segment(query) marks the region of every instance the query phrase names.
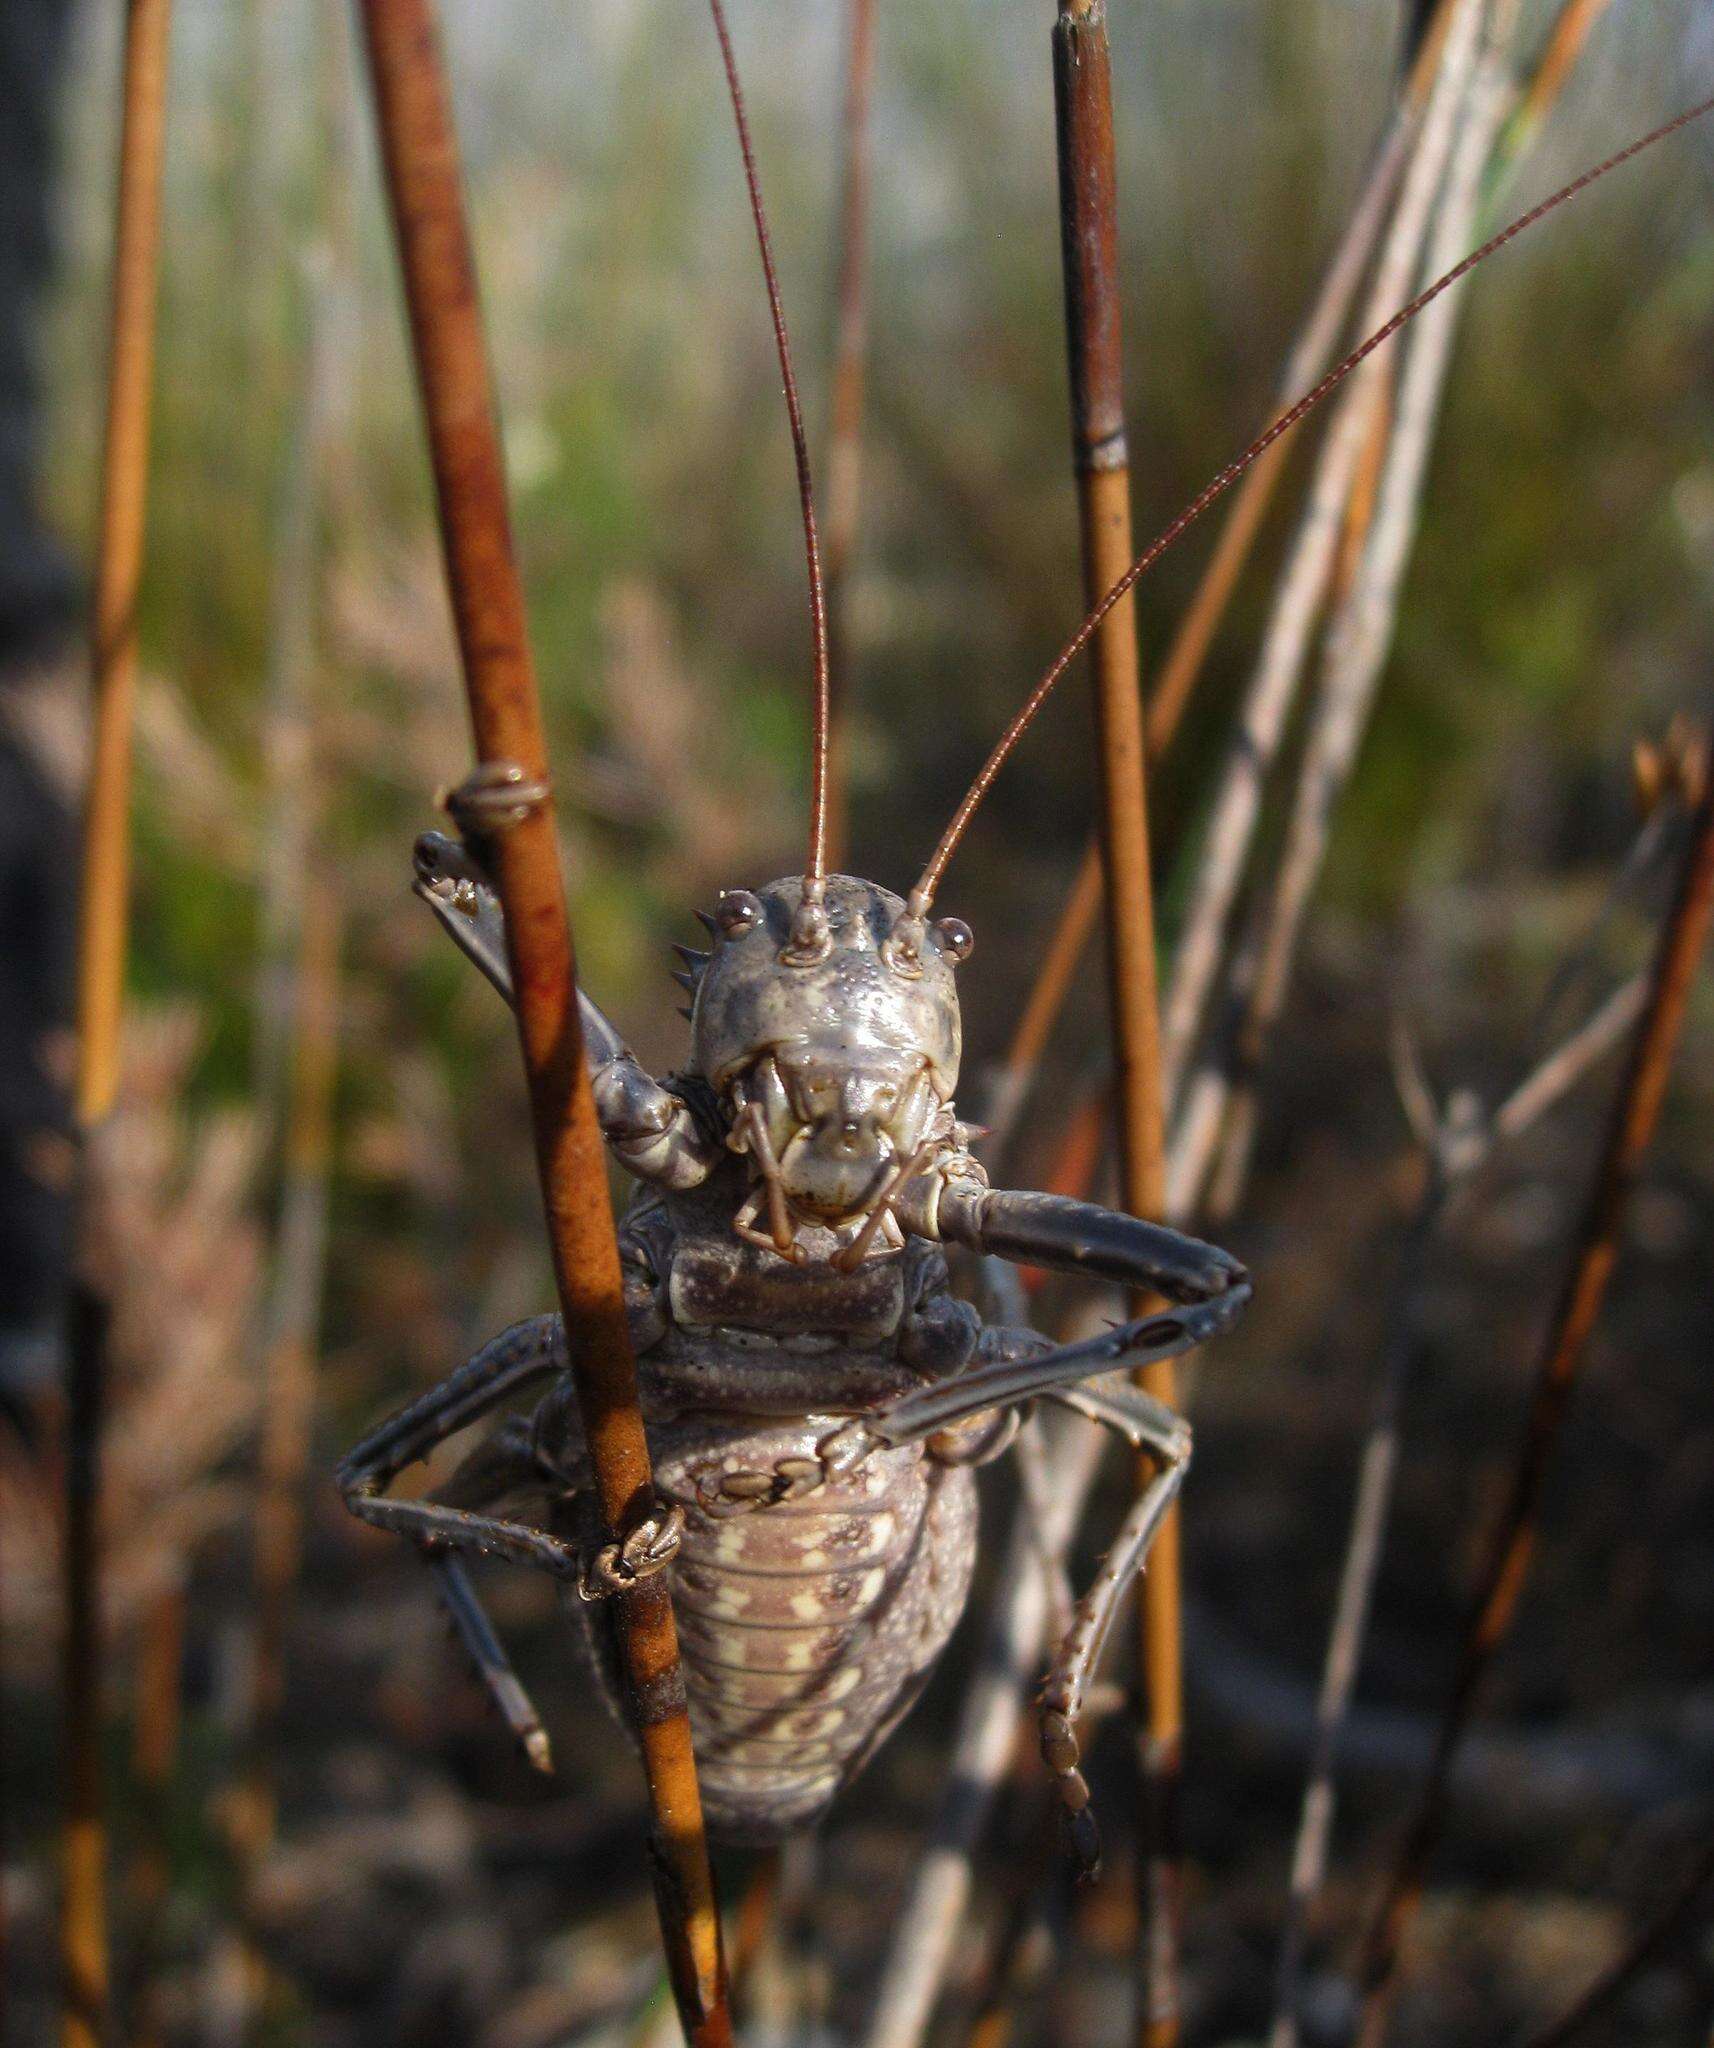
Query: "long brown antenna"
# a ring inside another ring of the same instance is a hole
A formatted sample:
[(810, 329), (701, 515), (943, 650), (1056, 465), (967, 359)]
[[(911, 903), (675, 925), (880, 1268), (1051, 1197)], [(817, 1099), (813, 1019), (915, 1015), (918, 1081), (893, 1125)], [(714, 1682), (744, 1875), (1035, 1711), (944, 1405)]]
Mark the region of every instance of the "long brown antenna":
[(812, 738), (810, 834), (805, 878), (807, 899), (818, 902), (825, 871), (827, 821), (830, 703), (828, 622), (808, 449), (781, 297), (742, 88), (722, 0), (709, 0), (727, 79), (769, 301), (793, 443), (806, 547), (814, 657), (814, 702)]
[(1268, 449), (1317, 407), (1370, 355), (1461, 278), (1558, 207), (1610, 173), (1714, 109), (1713, 97), (1683, 112), (1589, 170), (1517, 218), (1419, 293), (1352, 351), (1205, 486), (1140, 555), (1092, 609), (1008, 725), (955, 812), (911, 895), (910, 908), (919, 918), (931, 901), (949, 860), (965, 834), (974, 813), (1050, 694), (1105, 618), (1154, 564)]

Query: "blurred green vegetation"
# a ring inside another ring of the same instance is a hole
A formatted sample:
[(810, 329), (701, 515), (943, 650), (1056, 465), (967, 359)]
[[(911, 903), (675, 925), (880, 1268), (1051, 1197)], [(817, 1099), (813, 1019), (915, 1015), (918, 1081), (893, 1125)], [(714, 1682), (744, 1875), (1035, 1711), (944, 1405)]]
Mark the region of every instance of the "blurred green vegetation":
[[(502, 1012), (409, 897), (410, 844), (468, 758), (412, 381), (358, 63), (330, 0), (180, 0), (144, 644), (151, 679), (139, 791), (134, 986), (145, 999), (193, 999), (204, 1029), (186, 1093), (196, 1109), (249, 1101), (255, 1076), (260, 881), (278, 801), (261, 766), (280, 537), (320, 266), (350, 298), (337, 369), (315, 685), (321, 824), (348, 914), (320, 1464), (398, 1387), (437, 1377), (486, 1334), (549, 1300), (520, 1084)], [(1199, 1570), (1263, 1645), (1299, 1657), (1334, 1571), (1329, 1499), (1346, 1483), (1400, 1133), (1385, 1068), (1389, 999), (1414, 974), (1467, 1065), (1502, 1064), (1541, 985), (1631, 838), (1630, 745), (1708, 698), (1714, 561), (1714, 143), (1694, 133), (1625, 172), (1482, 271), (1470, 290), (1396, 647), (1317, 903), (1322, 974), (1282, 1035), (1280, 1103), (1302, 1157), (1262, 1149), (1271, 1306), (1245, 1339), (1283, 1371), (1244, 1378), (1205, 1439)], [(493, 0), (445, 10), (585, 981), (659, 1069), (683, 1055), (667, 948), (718, 887), (776, 875), (799, 858), (806, 783), (808, 636), (797, 504), (765, 304), (713, 40), (699, 0)], [(1079, 581), (1067, 435), (1046, 5), (881, 7), (851, 864), (906, 886), (995, 733), (1077, 620)], [(1378, 0), (1159, 0), (1112, 12), (1138, 530), (1156, 530), (1256, 431), (1389, 104), (1399, 8)], [(942, 895), (978, 934), (964, 988), (970, 1072), (1001, 1050), (1093, 818), (1088, 706), (1072, 681), (998, 785)], [(814, 439), (824, 412), (835, 252), (839, 10), (730, 0)], [(68, 115), (63, 277), (50, 346), (52, 499), (67, 534), (88, 538), (99, 433), (119, 10), (86, 8)], [(1429, 1697), (1418, 1625), (1451, 1625), (1465, 1563), (1447, 1506), (1494, 1479), (1472, 1448), (1492, 1357), (1526, 1357), (1549, 1257), (1519, 1226), (1527, 1286), (1461, 1285), (1457, 1432), (1416, 1470), (1393, 1661)], [(323, 1806), (360, 1803), (327, 1761), (356, 1717), (402, 1777), (426, 1755), (498, 1799), (528, 1798), (455, 1719), (469, 1705), (432, 1652), (404, 1651), (384, 1699), (371, 1668), (396, 1568), (363, 1614), (367, 1666), (343, 1642), (299, 1702)], [(1499, 209), (1509, 214), (1699, 94), (1689, 7), (1617, 6)], [(1153, 800), (1168, 948), (1199, 823), (1292, 519), (1283, 493)], [(220, 1892), (207, 1815), (227, 1738), (194, 1715), (186, 1777), (200, 1819), (179, 1852), (181, 1891)], [(1141, 591), (1146, 649), (1162, 647), (1207, 554), (1198, 534)], [(323, 1590), (345, 1593), (358, 1541), (322, 1487), (311, 1515)], [(516, 1597), (559, 1705), (582, 1684), (530, 1587)], [(1070, 1077), (1102, 1041), (1102, 1002), (1090, 993), (1065, 1020), (1053, 1072)], [(1682, 1659), (1696, 1631), (1660, 1627), (1652, 1589), (1627, 1608), (1630, 1638)], [(567, 1761), (573, 1791), (604, 1790), (602, 1733)], [(1287, 1428), (1305, 1433), (1310, 1486), (1277, 1483)], [(1306, 1595), (1279, 1601), (1267, 1567), (1290, 1538)], [(1552, 1154), (1555, 1189), (1579, 1185), (1586, 1128)], [(1714, 1085), (1690, 1058), (1677, 1086), (1710, 1126)], [(227, 1613), (243, 1609), (242, 1564), (213, 1559)], [(1665, 1299), (1657, 1349), (1696, 1352)], [(935, 1767), (905, 1757), (913, 1818)], [(1598, 1691), (1606, 1645), (1570, 1689)], [(1573, 1584), (1540, 1628), (1580, 1613)]]
[[(450, 16), (458, 94), (537, 654), (558, 750), (585, 977), (659, 1062), (677, 1050), (663, 948), (712, 888), (789, 865), (803, 807), (807, 638), (795, 501), (759, 276), (707, 23), (685, 0), (516, 1)], [(302, 6), (183, 9), (177, 35), (145, 650), (218, 762), (242, 835), (260, 847), (265, 803), (258, 762), (276, 538), (309, 317), (305, 259), (328, 242), (355, 298), (349, 358), (339, 363), (341, 499), (322, 511), (333, 598), (322, 616), (319, 696), (332, 838), (350, 891), (353, 1113), (398, 1116), (392, 1051), (428, 1047), (445, 1072), (443, 1198), (476, 1215), (528, 1213), (521, 1159), (469, 1141), (496, 1116), (498, 1022), (432, 947), (405, 890), (409, 841), (463, 752), (414, 398), (357, 66), (338, 9)], [(1501, 856), (1527, 871), (1609, 861), (1622, 840), (1626, 749), (1705, 687), (1714, 543), (1707, 142), (1693, 135), (1604, 187), (1474, 282), (1395, 658), (1325, 883), (1326, 899), (1381, 932), (1413, 894)], [(1077, 615), (1045, 24), (1036, 12), (952, 0), (932, 10), (883, 10), (875, 125), (873, 350), (864, 489), (853, 865), (902, 886), (993, 733)], [(1115, 20), (1128, 358), (1140, 529), (1159, 524), (1253, 431), (1380, 123), (1396, 58), (1394, 9), (1342, 0), (1181, 1)], [(1086, 707), (1071, 686), (995, 792), (946, 897), (977, 925), (967, 1033), (978, 1060), (996, 1050), (1091, 816)], [(826, 385), (839, 77), (835, 11), (735, 7), (787, 299), (814, 424)], [(197, 1086), (237, 1094), (248, 1079), (256, 934), (253, 874), (185, 832), (183, 793), (157, 764), (141, 784), (137, 986), (197, 995), (213, 1027)], [(54, 501), (69, 532), (87, 533), (99, 404), (115, 21), (91, 9), (71, 121), (66, 270), (53, 347)], [(1690, 96), (1690, 64), (1661, 10), (1617, 8), (1504, 205), (1522, 204)], [(1155, 801), (1169, 929), (1180, 865), (1258, 629), (1285, 517), (1276, 513)], [(1142, 591), (1146, 645), (1161, 645), (1204, 555), (1194, 537)]]

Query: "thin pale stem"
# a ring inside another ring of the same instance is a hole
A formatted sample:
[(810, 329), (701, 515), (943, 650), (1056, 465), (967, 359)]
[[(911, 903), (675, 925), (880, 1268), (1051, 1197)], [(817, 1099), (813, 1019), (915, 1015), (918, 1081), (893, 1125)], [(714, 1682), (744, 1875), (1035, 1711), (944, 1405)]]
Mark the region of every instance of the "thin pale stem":
[[(1427, 467), (1449, 369), (1462, 287), (1439, 298), (1413, 330), (1400, 378), (1394, 424), (1360, 570), (1330, 629), (1312, 727), (1306, 742), (1284, 848), (1262, 927), (1254, 984), (1237, 1037), (1238, 1098), (1238, 1131), (1247, 1135), (1255, 1081), (1286, 998), (1305, 917), (1326, 855), (1340, 799), (1354, 769), (1395, 633), (1404, 575), (1420, 523)], [(1492, 50), (1477, 72), (1426, 263), (1431, 272), (1467, 240), (1511, 91), (1503, 55)]]
[[(1177, 1104), (1203, 1017), (1224, 959), (1231, 916), (1259, 824), (1266, 780), (1283, 741), (1336, 565), (1341, 526), (1388, 376), (1386, 359), (1372, 354), (1344, 395), (1321, 451), (1298, 530), (1281, 576), (1248, 693), (1197, 855), (1194, 884), (1177, 944), (1163, 1017), (1163, 1054), (1168, 1101)], [(1459, 0), (1366, 304), (1364, 326), (1370, 325), (1405, 294), (1418, 265), (1457, 135), (1458, 117), (1474, 69), (1481, 10), (1479, 0)], [(1177, 1188), (1171, 1198), (1175, 1214), (1189, 1213)]]
[[(294, 990), (278, 1227), (261, 1362), (261, 1415), (254, 1544), (254, 1623), (246, 1762), (239, 1796), (236, 1841), (243, 1920), (249, 1930), (256, 1883), (276, 1834), (279, 1735), (287, 1677), (287, 1638), (301, 1558), (304, 1484), (312, 1443), (316, 1397), (315, 1363), (326, 1270), (329, 1183), (333, 1160), (333, 1111), (338, 1062), (341, 903), (329, 862), (306, 868)], [(253, 1951), (246, 1959), (246, 1978), (258, 2005), (266, 1994), (267, 1973), (261, 1954)]]
[(1577, 1238), (1574, 1255), (1538, 1365), (1530, 1414), (1506, 1500), (1487, 1541), (1454, 1677), (1424, 1785), (1365, 1942), (1361, 1968), (1363, 2012), (1360, 2048), (1381, 2048), (1388, 2026), (1402, 1951), (1419, 1905), (1430, 1859), (1443, 1833), (1450, 1771), (1494, 1656), (1510, 1629), (1538, 1539), (1541, 1496), (1571, 1397), (1618, 1258), (1625, 1211), (1657, 1122), (1714, 903), (1714, 782), (1711, 775), (1697, 809), (1651, 970), (1647, 1003), (1635, 1036)]
[(1529, 2038), (1525, 2048), (1565, 2048), (1594, 2020), (1610, 2009), (1642, 1972), (1698, 1924), (1698, 1908), (1714, 1879), (1714, 1841), (1712, 1837), (1691, 1865), (1678, 1887), (1631, 1944), (1558, 2020)]
[(130, 802), (137, 659), (137, 606), (143, 565), (170, 18), (169, 0), (129, 0), (126, 22), (102, 496), (92, 622), (92, 747), (86, 798), (77, 976), (75, 1114), (83, 1148), (79, 1207), (80, 1269), (73, 1281), (69, 1321), (65, 1476), (63, 1702), (65, 1778), (59, 1942), (63, 1983), (62, 2040), (66, 2048), (95, 2048), (107, 2030), (110, 1987), (105, 1888), (107, 1857), (101, 1739), (100, 1441), (105, 1405), (108, 1280), (95, 1238), (100, 1137), (118, 1091), (130, 876)]
[[(510, 525), (496, 409), (489, 374), (447, 82), (431, 0), (363, 0), (384, 160), (434, 469), (448, 578), (480, 771), (512, 793), (482, 841), (501, 901), (551, 1250), (599, 1506), (610, 1537), (616, 1541), (655, 1506), (653, 1479), (626, 1319), (603, 1147), (588, 1081), (577, 1002), (575, 958), (547, 784), (546, 748)], [(723, 2048), (732, 2038), (721, 1937), (669, 1590), (658, 1574), (616, 1596), (620, 1662), (653, 1812), (653, 1871), (663, 1942), (680, 2016), (691, 2048)]]
[[(1145, 734), (1149, 766), (1158, 769), (1176, 736), (1215, 635), (1233, 596), (1285, 464), (1286, 446), (1278, 442), (1255, 463), (1235, 493), (1214, 550), (1168, 648), (1148, 701)], [(1282, 409), (1326, 368), (1402, 175), (1419, 106), (1409, 96), (1391, 121), (1280, 381), (1278, 405)], [(1002, 1146), (1025, 1100), (1100, 913), (1100, 834), (1092, 834), (997, 1078), (988, 1115)]]
[(874, 2016), (864, 2036), (864, 2048), (916, 2048), (923, 2038), (956, 1948), (972, 1885), (974, 1855), (1019, 1736), (1029, 1683), (1038, 1673), (1052, 1601), (1051, 1579), (1062, 1566), (1104, 1448), (1096, 1430), (1078, 1421), (1064, 1424), (1049, 1453), (1054, 1518), (1044, 1527), (1023, 1503), (1014, 1518), (1000, 1582), (1003, 1592), (989, 1621), (974, 1680), (967, 1692), (947, 1763), (944, 1793), (894, 1924), (898, 1929), (883, 1967)]
[(1385, 1318), (1381, 1368), (1360, 1460), (1349, 1531), (1323, 1667), (1312, 1752), (1292, 1858), (1288, 1900), (1276, 1969), (1275, 2011), (1269, 2048), (1296, 2048), (1299, 1985), (1308, 1934), (1325, 1879), (1336, 1805), (1335, 1769), (1368, 1627), (1396, 1478), (1401, 1412), (1418, 1354), (1421, 1302), (1430, 1258), (1454, 1200), (1497, 1155), (1561, 1100), (1618, 1042), (1640, 1012), (1644, 986), (1636, 980), (1619, 989), (1591, 1018), (1517, 1085), (1487, 1123), (1443, 1121), (1432, 1135), (1423, 1188), (1392, 1282)]
[(1519, 216), (1429, 284), (1396, 311), (1205, 484), (1132, 563), (1088, 613), (1004, 729), (952, 815), (911, 893), (920, 913), (931, 902), (977, 810), (1057, 686), (1115, 607), (1123, 603), (1144, 575), (1271, 449), (1434, 301), (1494, 255), (1595, 184), (1714, 111), (1713, 96), (1691, 106), (1580, 175)]

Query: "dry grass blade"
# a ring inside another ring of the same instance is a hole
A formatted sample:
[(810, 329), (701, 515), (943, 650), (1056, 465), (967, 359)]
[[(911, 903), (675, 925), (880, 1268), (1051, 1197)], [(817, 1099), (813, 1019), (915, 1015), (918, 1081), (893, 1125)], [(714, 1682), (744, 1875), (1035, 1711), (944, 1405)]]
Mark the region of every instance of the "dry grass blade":
[(1296, 2048), (1299, 1982), (1308, 1932), (1325, 1879), (1336, 1805), (1335, 1770), (1367, 1631), (1397, 1472), (1401, 1410), (1418, 1350), (1417, 1333), (1430, 1255), (1454, 1199), (1505, 1145), (1550, 1109), (1618, 1043), (1640, 1013), (1644, 991), (1640, 979), (1617, 990), (1589, 1021), (1518, 1084), (1486, 1125), (1454, 1106), (1430, 1128), (1423, 1192), (1408, 1227), (1385, 1313), (1381, 1367), (1359, 1463), (1357, 1484), (1316, 1709), (1314, 1741), (1292, 1858), (1287, 1907), (1280, 1941), (1270, 2048)]
[[(1201, 845), (1192, 893), (1176, 950), (1162, 1023), (1166, 1094), (1176, 1111), (1197, 1033), (1224, 958), (1228, 925), (1261, 815), (1265, 779), (1280, 747), (1335, 568), (1343, 518), (1389, 371), (1386, 357), (1371, 355), (1344, 395), (1319, 457), (1300, 525), (1278, 587), (1254, 674)], [(1476, 62), (1480, 0), (1458, 0), (1408, 169), (1365, 306), (1363, 325), (1369, 328), (1403, 297), (1415, 272), (1456, 139), (1458, 118)], [(1182, 1187), (1182, 1168), (1176, 1159), (1168, 1206), (1176, 1217), (1190, 1213), (1195, 1194)]]
[(1590, 1337), (1616, 1263), (1626, 1206), (1660, 1113), (1690, 990), (1714, 905), (1714, 776), (1708, 777), (1695, 817), (1651, 972), (1647, 1005), (1636, 1033), (1565, 1283), (1538, 1368), (1529, 1422), (1506, 1500), (1487, 1544), (1449, 1698), (1421, 1796), (1365, 1942), (1362, 1965), (1363, 2013), (1360, 2048), (1379, 2048), (1386, 2033), (1403, 1944), (1420, 1900), (1428, 1862), (1442, 1834), (1449, 1770), (1493, 1657), (1510, 1626), (1535, 1547), (1542, 1487)]
[(844, 866), (848, 836), (849, 732), (853, 639), (851, 594), (859, 524), (863, 421), (868, 349), (867, 251), (871, 157), (869, 113), (873, 79), (875, 0), (847, 0), (844, 128), (834, 346), (826, 472), (825, 562), (829, 668), (828, 861), (836, 871)]
[[(1133, 557), (1129, 470), (1124, 418), (1115, 152), (1110, 55), (1104, 9), (1093, 0), (1061, 0), (1053, 42), (1061, 223), (1073, 432), (1086, 604), (1093, 606), (1122, 575)], [(1155, 934), (1144, 730), (1134, 597), (1110, 610), (1091, 641), (1100, 788), (1100, 829), (1111, 1029), (1115, 1057), (1121, 1206), (1136, 1216), (1159, 1217), (1164, 1198), (1164, 1117), (1160, 1083)], [(1140, 1595), (1147, 1720), (1141, 1736), (1142, 1802), (1140, 2037), (1153, 2048), (1168, 2048), (1178, 2038), (1178, 1934), (1177, 1807), (1183, 1711), (1178, 1525), (1175, 1513), (1161, 1526)], [(1164, 1360), (1143, 1370), (1139, 1380), (1157, 1400), (1174, 1400), (1175, 1369)], [(1154, 1304), (1139, 1294), (1126, 1313), (1144, 1316)], [(1138, 1475), (1139, 1490), (1155, 1473), (1145, 1458)]]
[(1627, 1949), (1558, 2020), (1529, 2038), (1525, 2048), (1562, 2048), (1581, 2034), (1588, 2023), (1606, 2012), (1643, 1971), (1695, 1924), (1693, 1917), (1705, 1891), (1714, 1883), (1714, 1839), (1710, 1839), (1670, 1898)]
[[(502, 903), (551, 1249), (601, 1513), (616, 1537), (654, 1503), (653, 1480), (623, 1302), (602, 1142), (587, 1078), (576, 997), (575, 960), (547, 786), (548, 764), (516, 563), (448, 90), (431, 0), (365, 0), (363, 16), (437, 490), (448, 576), (479, 765), (475, 787), (499, 795), (485, 847)], [(723, 1951), (667, 1581), (657, 1574), (615, 1598), (622, 1667), (651, 1799), (656, 1899), (676, 2003), (692, 2048), (719, 2048), (731, 2039)]]
[(171, 1825), (182, 1701), (182, 1672), (186, 1603), (183, 1579), (173, 1578), (159, 1590), (145, 1617), (139, 1651), (132, 1761), (138, 1809), (139, 1841), (131, 1862), (128, 1887), (133, 1918), (133, 1955), (129, 1974), (134, 1987), (130, 2002), (132, 2048), (165, 2048), (166, 2025), (158, 1973), (164, 1921), (171, 1890)]
[[(1229, 1214), (1247, 1166), (1255, 1087), (1269, 1037), (1284, 1005), (1305, 917), (1330, 841), (1338, 802), (1350, 780), (1393, 639), (1404, 575), (1420, 522), (1422, 496), (1463, 294), (1460, 284), (1429, 307), (1413, 331), (1399, 380), (1390, 438), (1358, 571), (1329, 628), (1320, 687), (1299, 771), (1284, 848), (1255, 947), (1253, 975), (1235, 1037), (1236, 1088), (1225, 1073), (1213, 1085), (1229, 1130), (1220, 1202)], [(1473, 81), (1424, 268), (1436, 274), (1466, 245), (1509, 96), (1509, 80), (1502, 53), (1490, 48)]]
[(131, 772), (137, 660), (136, 617), (143, 559), (170, 11), (169, 0), (130, 0), (126, 22), (108, 391), (92, 642), (93, 732), (85, 816), (77, 984), (76, 1118), (83, 1143), (80, 1270), (74, 1279), (69, 1324), (65, 1471), (63, 1724), (66, 1763), (60, 1946), (63, 1987), (62, 2038), (67, 2048), (95, 2048), (108, 2026), (109, 1968), (105, 1888), (107, 1860), (101, 1752), (100, 1450), (110, 1309), (98, 1246), (90, 1241), (101, 1130), (117, 1096), (129, 897)]
[[(292, 1025), (278, 1225), (263, 1337), (255, 1538), (255, 1607), (246, 1765), (237, 1803), (235, 1834), (242, 1915), (248, 1923), (257, 1880), (276, 1833), (279, 1732), (286, 1687), (286, 1641), (301, 1556), (304, 1482), (311, 1449), (316, 1396), (315, 1362), (326, 1269), (329, 1182), (333, 1153), (333, 1102), (338, 1063), (341, 909), (337, 884), (324, 862), (306, 868)], [(253, 2007), (265, 1998), (267, 1975), (260, 1954), (250, 1954), (244, 1970)]]
[[(1219, 625), (1232, 598), (1283, 469), (1287, 448), (1279, 442), (1259, 459), (1237, 489), (1214, 550), (1168, 648), (1148, 701), (1145, 732), (1148, 765), (1153, 769), (1164, 759), (1175, 737)], [(1413, 100), (1408, 99), (1392, 119), (1279, 383), (1278, 404), (1282, 410), (1322, 372), (1330, 358), (1402, 175), (1416, 116)], [(1100, 907), (1101, 861), (1099, 832), (1092, 834), (997, 1077), (986, 1118), (1002, 1147), (1020, 1112), (1095, 925)]]
[(1022, 1726), (1027, 1686), (1039, 1669), (1043, 1637), (1053, 1602), (1050, 1581), (1070, 1545), (1103, 1448), (1098, 1432), (1081, 1422), (1068, 1423), (1049, 1453), (1051, 1517), (1038, 1522), (1026, 1501), (1020, 1505), (1008, 1541), (1001, 1585), (1007, 1589), (990, 1620), (947, 1763), (945, 1790), (895, 1922), (897, 1932), (883, 1967), (875, 2010), (864, 2037), (864, 2048), (915, 2048), (923, 2039), (957, 1947), (959, 1930), (970, 1894), (974, 1853)]

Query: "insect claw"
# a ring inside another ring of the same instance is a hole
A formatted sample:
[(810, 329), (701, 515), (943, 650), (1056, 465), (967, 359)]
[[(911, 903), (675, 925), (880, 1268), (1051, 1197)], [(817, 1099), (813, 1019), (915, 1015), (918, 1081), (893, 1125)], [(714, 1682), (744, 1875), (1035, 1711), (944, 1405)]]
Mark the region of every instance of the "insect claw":
[(687, 1021), (692, 1021), (694, 1017), (694, 1013), (692, 1008), (688, 1006), (677, 1006), (677, 1013)]
[(671, 978), (687, 992), (694, 995), (697, 987), (697, 976), (687, 971), (681, 970), (672, 970)]
[(678, 955), (684, 966), (694, 974), (706, 966), (711, 957), (710, 953), (698, 950), (675, 941), (672, 949)]
[(698, 908), (694, 913), (697, 919), (711, 935), (718, 935), (719, 928), (716, 918), (712, 913)]
[(525, 1732), (522, 1737), (522, 1747), (527, 1760), (533, 1768), (545, 1775), (553, 1776), (554, 1772), (550, 1740), (545, 1730), (538, 1725)]

